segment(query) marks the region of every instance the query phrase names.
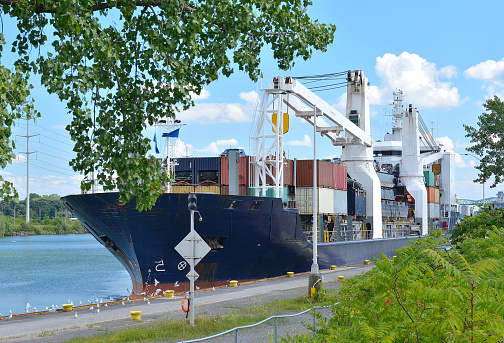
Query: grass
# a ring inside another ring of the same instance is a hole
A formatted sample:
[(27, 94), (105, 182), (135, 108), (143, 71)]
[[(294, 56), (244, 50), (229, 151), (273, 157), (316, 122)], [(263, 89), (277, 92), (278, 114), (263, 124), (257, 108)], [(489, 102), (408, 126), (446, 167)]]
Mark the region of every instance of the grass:
[(174, 342), (184, 340), (188, 340), (208, 336), (228, 330), (238, 326), (249, 325), (258, 322), (271, 316), (292, 312), (299, 312), (314, 306), (326, 306), (336, 303), (336, 296), (335, 291), (326, 291), (324, 290), (319, 298), (314, 300), (305, 296), (284, 300), (279, 300), (272, 302), (257, 305), (218, 315), (214, 315), (204, 314), (196, 316), (194, 327), (191, 327), (186, 320), (179, 320), (173, 321), (168, 319), (164, 321), (159, 321), (138, 326), (122, 330), (118, 330), (97, 335), (90, 337), (75, 338), (69, 341), (73, 343), (118, 342), (152, 342), (161, 341)]

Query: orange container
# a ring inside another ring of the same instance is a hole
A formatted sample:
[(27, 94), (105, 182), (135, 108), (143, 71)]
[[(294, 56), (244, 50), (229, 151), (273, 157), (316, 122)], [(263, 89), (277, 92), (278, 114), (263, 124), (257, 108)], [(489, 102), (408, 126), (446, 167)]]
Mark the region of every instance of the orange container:
[(430, 203), (435, 203), (435, 188), (433, 187), (426, 187), (427, 189), (427, 202)]
[[(249, 162), (249, 156), (239, 156), (239, 185), (244, 185), (248, 186)], [(221, 185), (229, 185), (229, 156), (221, 156)]]
[[(296, 185), (300, 187), (304, 187), (313, 186), (313, 160), (297, 160), (296, 163)], [(323, 187), (334, 188), (334, 164), (331, 162), (317, 160), (317, 187)], [(345, 180), (346, 183), (346, 177)]]

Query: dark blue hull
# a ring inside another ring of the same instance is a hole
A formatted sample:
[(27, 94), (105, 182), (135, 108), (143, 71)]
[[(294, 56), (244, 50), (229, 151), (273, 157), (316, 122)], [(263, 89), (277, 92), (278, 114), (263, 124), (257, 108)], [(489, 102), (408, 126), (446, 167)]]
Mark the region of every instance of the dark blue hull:
[[(297, 210), (284, 209), (282, 199), (248, 196), (198, 194), (198, 208), (203, 218), (202, 222), (195, 220), (195, 230), (213, 248), (195, 268), (199, 275), (196, 284), (205, 287), (222, 284), (230, 280), (252, 280), (283, 275), (290, 271), (297, 273), (309, 271), (312, 263), (312, 244), (305, 238)], [(190, 213), (187, 209), (187, 194), (162, 194), (151, 211), (137, 212), (134, 201), (124, 205), (118, 201), (118, 192), (67, 196), (62, 199), (65, 204), (94, 236), (101, 243), (122, 263), (131, 276), (136, 293), (155, 293), (181, 285), (184, 290), (189, 267), (174, 248), (190, 232)], [(380, 252), (391, 255), (395, 249), (408, 244), (408, 238), (396, 238), (348, 242), (318, 243), (318, 262), (321, 269), (328, 268), (332, 265), (347, 265), (360, 263), (364, 260), (379, 256)], [(236, 208), (230, 208), (231, 201), (237, 201)]]

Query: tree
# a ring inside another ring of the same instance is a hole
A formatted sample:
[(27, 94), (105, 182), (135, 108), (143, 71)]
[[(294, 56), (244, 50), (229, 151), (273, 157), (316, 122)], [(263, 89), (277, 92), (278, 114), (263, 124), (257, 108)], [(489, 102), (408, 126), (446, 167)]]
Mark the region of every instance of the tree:
[(318, 334), (312, 339), (307, 335), (295, 337), (293, 341), (300, 342), (436, 342), (502, 342), (504, 338), (504, 277), (502, 273), (504, 267), (503, 248), (504, 228), (487, 231), (488, 238), (467, 239), (463, 242), (465, 254), (457, 249), (443, 249), (448, 242), (439, 233), (417, 240), (410, 246), (396, 250), (397, 257), (391, 260), (385, 256), (375, 262), (375, 268), (361, 276), (346, 280), (339, 291), (337, 304), (333, 306), (333, 316), (327, 320), (322, 320), (316, 325)]
[[(24, 116), (30, 118), (38, 116), (34, 108), (33, 99), (30, 98), (30, 90), (32, 86), (28, 84), (27, 79), (28, 77), (26, 73), (21, 72), (19, 68), (15, 68), (14, 72), (0, 64), (0, 120), (3, 124), (0, 128), (0, 168), (5, 168), (12, 160), (16, 156), (12, 153), (15, 146), (14, 140), (11, 140), (12, 131), (12, 127), (15, 123), (15, 120)], [(0, 175), (0, 199), (9, 200), (18, 196), (13, 184), (3, 179), (2, 175)], [(3, 45), (5, 42), (2, 34), (0, 34), (0, 56), (1, 56)]]
[(493, 188), (503, 181), (504, 171), (504, 102), (496, 96), (492, 99), (488, 99), (483, 105), (486, 111), (479, 116), (477, 125), (480, 128), (475, 128), (468, 125), (463, 125), (466, 131), (466, 136), (471, 138), (470, 142), (473, 143), (467, 150), (481, 156), (480, 164), (476, 167), (480, 172), (475, 182), (486, 182), (490, 177), (494, 176), (494, 180), (491, 186)]
[[(74, 170), (89, 175), (93, 170), (104, 190), (119, 186), (121, 201), (127, 202), (136, 197), (137, 209), (142, 210), (151, 207), (161, 192), (168, 177), (147, 153), (150, 147), (150, 140), (142, 136), (142, 130), (165, 116), (175, 116), (178, 110), (187, 109), (193, 105), (192, 96), (221, 75), (228, 76), (233, 73), (233, 64), (255, 81), (259, 76), (260, 52), (267, 47), (271, 48), (280, 68), (285, 70), (294, 64), (296, 58), (308, 59), (314, 50), (325, 51), (328, 44), (332, 43), (335, 26), (323, 24), (308, 18), (307, 8), (312, 2), (308, 0), (258, 0), (239, 2), (234, 0), (170, 1), (153, 1), (111, 0), (100, 2), (82, 0), (66, 1), (44, 0), (35, 2), (16, 0), (1, 0), (3, 13), (17, 19), (19, 32), (13, 44), (13, 51), (20, 55), (15, 66), (25, 73), (32, 72), (40, 74), (42, 83), (50, 93), (56, 93), (74, 117), (67, 129), (75, 143), (74, 151), (78, 154), (70, 163)], [(92, 180), (85, 178), (81, 185), (84, 190), (90, 190)]]
[(485, 238), (488, 230), (491, 230), (495, 228), (504, 228), (504, 209), (494, 208), (490, 206), (488, 207), (483, 207), (477, 215), (473, 216), (466, 216), (450, 233), (450, 239), (453, 244), (460, 243), (467, 239), (478, 238)]

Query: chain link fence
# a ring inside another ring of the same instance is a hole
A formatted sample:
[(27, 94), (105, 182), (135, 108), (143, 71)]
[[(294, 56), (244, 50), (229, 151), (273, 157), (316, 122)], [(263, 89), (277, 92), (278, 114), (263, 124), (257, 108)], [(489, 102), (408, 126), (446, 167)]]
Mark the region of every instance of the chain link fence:
[(183, 343), (203, 342), (208, 343), (245, 343), (268, 342), (281, 342), (281, 337), (293, 336), (303, 334), (315, 334), (317, 323), (317, 313), (323, 318), (328, 318), (332, 315), (331, 306), (327, 306), (321, 307), (317, 306), (298, 313), (272, 316), (256, 323), (248, 325), (236, 327), (232, 329), (213, 335), (201, 338), (178, 342)]

